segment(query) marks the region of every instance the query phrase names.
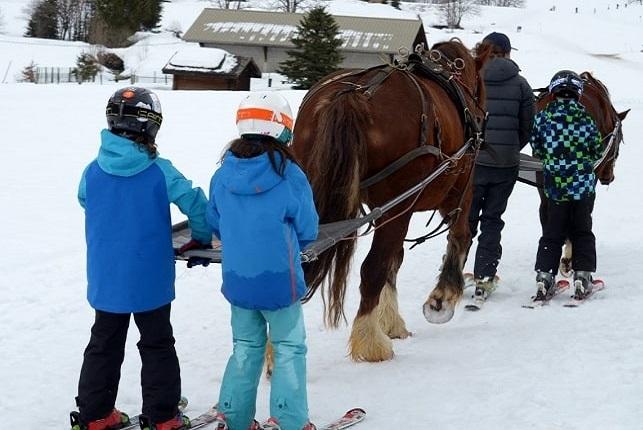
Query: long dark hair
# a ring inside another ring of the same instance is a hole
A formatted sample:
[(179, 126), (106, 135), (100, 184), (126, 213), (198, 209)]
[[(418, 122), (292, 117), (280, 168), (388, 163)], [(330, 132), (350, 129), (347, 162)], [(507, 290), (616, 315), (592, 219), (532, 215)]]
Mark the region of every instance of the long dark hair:
[(144, 151), (148, 153), (150, 159), (155, 159), (158, 155), (158, 151), (156, 143), (154, 138), (149, 136), (145, 134), (142, 134), (137, 136), (133, 139), (136, 144), (139, 148), (139, 149)]
[[(288, 160), (299, 166), (290, 147), (269, 136), (253, 136), (251, 137), (240, 137), (230, 142), (228, 150), (235, 156), (239, 158), (252, 158), (267, 153), (273, 170), (280, 176), (284, 178), (284, 173), (287, 161)], [(279, 160), (276, 159), (275, 152), (280, 155)]]
[(150, 159), (155, 159), (158, 155), (158, 150), (156, 145), (155, 138), (145, 134), (134, 133), (114, 128), (109, 131), (115, 134), (130, 140), (134, 142), (138, 149), (142, 152), (147, 152)]

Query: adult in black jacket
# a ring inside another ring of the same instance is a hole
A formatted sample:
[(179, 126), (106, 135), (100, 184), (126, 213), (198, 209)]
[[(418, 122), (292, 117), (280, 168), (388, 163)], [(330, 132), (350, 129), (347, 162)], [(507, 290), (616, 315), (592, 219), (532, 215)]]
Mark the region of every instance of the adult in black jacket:
[(477, 235), (478, 224), (480, 228), (474, 268), (474, 277), (476, 281), (475, 295), (486, 297), (495, 287), (494, 277), (502, 254), (501, 241), (501, 232), (505, 224), (501, 218), (518, 176), (520, 150), (528, 143), (534, 116), (534, 98), (532, 90), (526, 79), (519, 74), (520, 70), (517, 64), (510, 59), (511, 46), (509, 38), (505, 34), (493, 32), (484, 38), (480, 45), (491, 45), (493, 58), (485, 65), (484, 74), (488, 119), (485, 131), (485, 139), (488, 149), (481, 150), (476, 161), (474, 177), (474, 194), (469, 220), (472, 239)]

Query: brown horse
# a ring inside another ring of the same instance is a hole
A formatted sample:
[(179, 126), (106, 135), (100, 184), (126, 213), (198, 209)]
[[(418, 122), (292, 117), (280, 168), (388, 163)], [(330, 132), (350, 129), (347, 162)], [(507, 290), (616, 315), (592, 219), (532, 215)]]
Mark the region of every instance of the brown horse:
[[(618, 113), (612, 105), (609, 92), (605, 85), (588, 71), (580, 74), (584, 82), (583, 92), (580, 101), (595, 121), (603, 139), (604, 152), (595, 169), (596, 176), (602, 185), (608, 185), (615, 180), (614, 169), (619, 153), (620, 144), (623, 140), (621, 123), (629, 113), (629, 109), (623, 112)], [(567, 276), (571, 271), (572, 253), (571, 243), (567, 240), (564, 250), (560, 266), (561, 273)], [(542, 189), (538, 188), (541, 200), (539, 209), (541, 225), (544, 229), (546, 217), (547, 200)], [(541, 112), (554, 97), (546, 90), (539, 95), (537, 102), (537, 110)]]
[[(448, 242), (437, 285), (423, 306), (425, 317), (432, 322), (447, 322), (451, 317), (463, 291), (462, 269), (470, 239), (467, 217), (471, 201), (471, 175), (484, 117), (484, 86), (479, 72), (489, 54), (481, 51), (475, 58), (458, 39), (434, 45), (428, 52), (412, 55), (417, 61), (362, 70), (343, 71), (327, 77), (309, 91), (300, 108), (294, 132), (293, 148), (311, 183), (321, 224), (357, 218), (365, 205), (372, 209), (379, 207), (420, 182), (444, 162), (450, 167), (432, 183), (385, 213), (375, 224), (371, 248), (361, 267), (361, 302), (353, 324), (349, 347), (351, 357), (358, 361), (379, 361), (391, 359), (393, 355), (391, 338), (406, 338), (410, 334), (398, 310), (396, 279), (404, 254), (403, 244), (413, 212), (436, 209), (449, 220)], [(343, 308), (350, 262), (354, 251), (356, 236), (341, 241), (305, 267), (309, 299), (323, 284), (326, 321), (333, 328), (346, 319)], [(417, 148), (427, 149), (424, 154), (404, 163), (398, 170), (382, 175), (386, 168)]]

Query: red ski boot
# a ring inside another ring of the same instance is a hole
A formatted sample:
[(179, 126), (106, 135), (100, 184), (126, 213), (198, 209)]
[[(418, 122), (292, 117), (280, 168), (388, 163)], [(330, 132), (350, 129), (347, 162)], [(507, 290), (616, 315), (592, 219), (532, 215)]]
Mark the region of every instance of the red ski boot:
[(139, 422), (141, 430), (187, 430), (190, 426), (190, 421), (188, 417), (179, 412), (175, 417), (171, 419), (164, 422), (158, 423), (152, 423), (149, 418), (143, 415), (139, 416)]
[(130, 421), (128, 415), (114, 408), (111, 413), (106, 417), (98, 420), (92, 421), (86, 424), (81, 423), (79, 412), (70, 412), (71, 430), (117, 430), (129, 425)]

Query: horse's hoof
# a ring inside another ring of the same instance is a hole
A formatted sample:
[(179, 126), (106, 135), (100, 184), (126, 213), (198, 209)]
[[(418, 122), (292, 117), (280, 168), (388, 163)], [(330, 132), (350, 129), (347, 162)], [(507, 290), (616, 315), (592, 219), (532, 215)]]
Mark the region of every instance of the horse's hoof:
[(443, 300), (439, 306), (435, 300), (431, 299), (423, 305), (423, 313), (427, 321), (431, 323), (437, 324), (441, 324), (445, 323), (449, 321), (453, 318), (455, 312), (455, 308), (446, 304)]

